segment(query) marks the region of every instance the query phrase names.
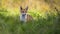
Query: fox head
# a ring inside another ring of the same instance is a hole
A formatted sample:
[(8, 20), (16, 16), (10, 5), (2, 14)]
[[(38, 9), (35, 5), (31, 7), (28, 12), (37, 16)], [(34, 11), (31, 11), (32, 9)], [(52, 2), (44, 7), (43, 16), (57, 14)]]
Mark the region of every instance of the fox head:
[(24, 10), (21, 5), (20, 7), (20, 11), (21, 13), (25, 13), (26, 14), (28, 9), (28, 5)]
[(32, 15), (31, 17), (28, 13), (27, 15), (28, 7), (28, 6), (24, 9), (23, 10), (22, 6), (20, 6), (20, 11), (21, 15), (20, 16), (20, 20), (25, 22), (28, 21), (32, 20)]

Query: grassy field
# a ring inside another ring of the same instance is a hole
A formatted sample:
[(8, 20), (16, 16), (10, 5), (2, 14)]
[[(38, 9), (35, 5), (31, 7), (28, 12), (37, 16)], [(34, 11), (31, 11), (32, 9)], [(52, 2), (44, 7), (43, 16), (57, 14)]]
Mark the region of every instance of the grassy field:
[[(30, 21), (30, 22), (27, 22), (26, 24), (23, 23), (23, 24), (21, 24), (22, 22), (20, 22), (20, 20), (19, 20), (19, 14), (18, 15), (13, 15), (13, 14), (10, 16), (9, 11), (5, 10), (4, 9), (0, 10), (0, 34), (60, 34), (60, 21), (59, 20), (60, 20), (60, 15), (57, 13), (57, 11), (50, 11), (50, 12), (41, 13), (39, 14), (39, 13), (32, 13), (32, 12), (29, 13), (33, 16), (33, 18), (36, 18), (36, 20), (34, 20), (33, 22)], [(29, 11), (33, 11), (33, 10), (29, 10)], [(37, 11), (36, 9), (35, 11)], [(54, 12), (56, 12), (54, 13)], [(56, 14), (55, 14), (56, 13)], [(43, 14), (43, 15), (42, 15)]]

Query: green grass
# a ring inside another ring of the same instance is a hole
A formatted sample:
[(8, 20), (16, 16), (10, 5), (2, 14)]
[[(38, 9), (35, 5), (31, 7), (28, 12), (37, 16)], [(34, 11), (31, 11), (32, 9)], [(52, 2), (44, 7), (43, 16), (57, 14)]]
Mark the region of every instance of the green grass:
[(60, 18), (56, 18), (59, 17), (60, 17), (60, 15), (57, 16), (56, 14), (55, 16), (53, 12), (49, 14), (50, 13), (45, 13), (46, 18), (43, 18), (43, 16), (41, 16), (37, 13), (38, 14), (32, 13), (34, 14), (30, 13), (33, 17), (36, 17), (36, 21), (35, 19), (32, 23), (31, 21), (26, 23), (27, 24), (22, 23), (24, 24), (20, 24), (23, 22), (20, 22), (19, 17), (19, 15), (13, 16), (11, 16), (9, 15), (7, 10), (2, 9), (1, 11), (0, 9), (0, 34), (60, 34), (60, 20), (59, 22)]

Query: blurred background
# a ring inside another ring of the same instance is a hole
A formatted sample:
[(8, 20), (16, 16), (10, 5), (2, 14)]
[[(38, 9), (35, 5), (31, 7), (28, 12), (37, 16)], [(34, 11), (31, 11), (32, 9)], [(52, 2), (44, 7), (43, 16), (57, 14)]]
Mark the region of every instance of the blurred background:
[[(60, 34), (60, 0), (0, 0), (0, 34)], [(30, 20), (28, 23), (23, 25), (21, 24), (19, 16), (20, 16), (20, 7), (21, 5), (24, 9), (27, 5), (28, 7), (28, 13), (34, 18), (36, 19), (32, 22)]]

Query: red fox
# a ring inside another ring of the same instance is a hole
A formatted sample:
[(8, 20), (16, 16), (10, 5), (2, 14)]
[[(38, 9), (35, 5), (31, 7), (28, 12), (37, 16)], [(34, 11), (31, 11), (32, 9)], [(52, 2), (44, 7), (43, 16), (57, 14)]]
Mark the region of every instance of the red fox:
[(33, 19), (31, 15), (27, 14), (28, 9), (28, 5), (24, 10), (21, 5), (20, 8), (20, 14), (21, 12), (20, 16), (20, 20), (25, 22), (30, 21)]

